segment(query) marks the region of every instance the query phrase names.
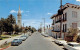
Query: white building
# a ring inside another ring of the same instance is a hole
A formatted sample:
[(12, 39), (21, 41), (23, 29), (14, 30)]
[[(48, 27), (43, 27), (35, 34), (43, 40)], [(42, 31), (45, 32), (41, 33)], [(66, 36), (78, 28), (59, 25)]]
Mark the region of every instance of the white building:
[(18, 16), (17, 20), (17, 24), (19, 27), (20, 29), (22, 25), (21, 24), (21, 14), (20, 5), (19, 8), (18, 15), (16, 16)]
[[(63, 12), (62, 17), (62, 32), (64, 33), (61, 34), (63, 39), (66, 34), (67, 31), (68, 33), (68, 29), (72, 27), (75, 28), (79, 28), (80, 26), (80, 6), (79, 5), (69, 4), (71, 3), (66, 3), (62, 8)], [(53, 21), (52, 25), (53, 29), (53, 35), (55, 38), (59, 38), (60, 36), (60, 16), (57, 14), (53, 15), (51, 18)]]

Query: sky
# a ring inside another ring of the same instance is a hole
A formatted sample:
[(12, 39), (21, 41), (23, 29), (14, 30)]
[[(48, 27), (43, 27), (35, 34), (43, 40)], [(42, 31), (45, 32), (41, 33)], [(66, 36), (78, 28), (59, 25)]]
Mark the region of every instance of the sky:
[[(22, 25), (24, 22), (24, 26), (30, 26), (34, 27), (38, 29), (38, 27), (39, 29), (41, 22), (43, 26), (43, 19), (41, 18), (45, 18), (45, 22), (46, 26), (49, 25), (51, 25), (52, 21), (50, 18), (52, 15), (56, 14), (60, 6), (60, 0), (0, 0), (0, 19), (1, 17), (6, 18), (11, 14), (13, 14), (16, 19), (17, 22), (17, 13), (19, 9), (19, 4), (20, 6), (22, 17)], [(63, 5), (67, 3), (76, 4), (76, 5), (80, 5), (80, 0), (63, 0), (63, 4), (62, 2)]]

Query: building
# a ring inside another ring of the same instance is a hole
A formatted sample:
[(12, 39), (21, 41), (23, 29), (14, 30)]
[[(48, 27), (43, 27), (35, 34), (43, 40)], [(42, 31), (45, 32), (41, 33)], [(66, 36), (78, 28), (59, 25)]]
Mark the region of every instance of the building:
[(21, 24), (21, 14), (20, 5), (19, 8), (17, 16), (17, 24), (19, 27), (20, 29), (22, 25)]
[(47, 35), (52, 36), (52, 30), (50, 26), (50, 24), (48, 29), (48, 26), (46, 29), (45, 27), (45, 32)]
[(71, 3), (66, 3), (66, 4), (62, 6), (62, 18), (59, 14), (58, 16), (59, 12), (60, 9), (59, 9), (57, 14), (53, 15), (51, 18), (53, 21), (52, 25), (53, 29), (52, 31), (53, 33), (53, 37), (58, 38), (60, 37), (60, 21), (61, 23), (60, 16), (62, 19), (62, 31), (61, 38), (62, 36), (63, 40), (66, 35), (68, 31), (68, 29), (72, 27), (73, 28), (79, 28), (80, 30), (80, 6), (79, 5), (69, 4)]

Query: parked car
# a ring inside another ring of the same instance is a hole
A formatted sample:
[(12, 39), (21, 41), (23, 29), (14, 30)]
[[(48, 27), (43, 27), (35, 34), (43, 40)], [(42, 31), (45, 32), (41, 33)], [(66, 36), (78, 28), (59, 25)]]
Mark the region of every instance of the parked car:
[(43, 36), (48, 37), (50, 36), (46, 34)]
[(29, 34), (25, 34), (25, 36), (29, 37)]
[(70, 42), (66, 44), (64, 44), (64, 48), (70, 50), (80, 50), (80, 44), (75, 42)]
[(56, 38), (54, 41), (57, 45), (58, 41)]
[(61, 41), (62, 39), (63, 38), (58, 38), (53, 41), (57, 44), (58, 44), (60, 39)]
[(25, 41), (27, 38), (28, 37), (24, 35), (19, 38), (23, 40), (21, 41)]
[(19, 45), (22, 43), (22, 40), (18, 38), (14, 39), (11, 43), (11, 46), (16, 45), (18, 46)]
[(44, 37), (48, 37), (50, 36), (44, 33), (40, 34), (43, 35)]
[(58, 40), (58, 44), (61, 45), (67, 44), (67, 41), (63, 40)]
[(27, 35), (24, 35), (20, 37), (26, 37), (27, 40), (28, 36)]

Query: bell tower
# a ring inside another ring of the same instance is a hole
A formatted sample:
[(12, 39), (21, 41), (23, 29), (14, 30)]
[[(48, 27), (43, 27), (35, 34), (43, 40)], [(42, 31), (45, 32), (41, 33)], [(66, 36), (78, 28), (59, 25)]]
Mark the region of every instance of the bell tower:
[(20, 29), (22, 25), (21, 24), (21, 14), (20, 5), (19, 8), (17, 16), (17, 24), (19, 27)]

